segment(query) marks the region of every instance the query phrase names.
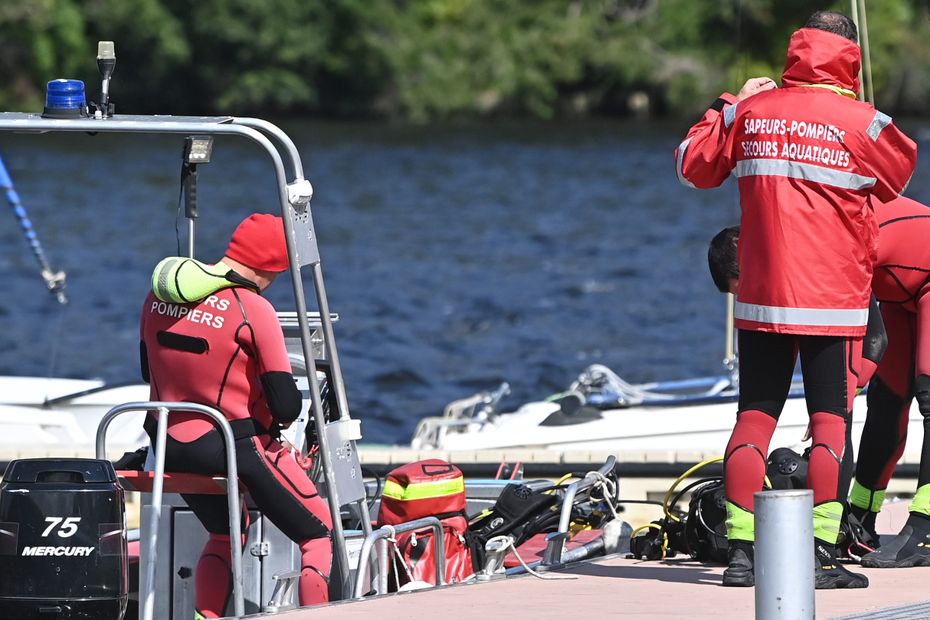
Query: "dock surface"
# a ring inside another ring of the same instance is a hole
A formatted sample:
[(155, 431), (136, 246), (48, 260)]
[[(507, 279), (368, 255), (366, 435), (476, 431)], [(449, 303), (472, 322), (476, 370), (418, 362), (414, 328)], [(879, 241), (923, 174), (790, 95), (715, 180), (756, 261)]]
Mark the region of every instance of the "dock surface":
[[(578, 565), (550, 574), (576, 577), (564, 580), (541, 580), (529, 575), (481, 584), (466, 584), (295, 611), (279, 616), (283, 620), (343, 620), (376, 618), (385, 619), (418, 617), (448, 620), (483, 618), (565, 619), (590, 617), (722, 619), (720, 618), (754, 618), (754, 588), (728, 588), (721, 585), (723, 567), (705, 565), (683, 557), (660, 561), (644, 561), (613, 557)], [(850, 569), (867, 575), (871, 583), (867, 589), (817, 591), (815, 597), (816, 619), (887, 618), (891, 619), (930, 618), (930, 568), (868, 569), (850, 565)], [(885, 508), (878, 524), (879, 531), (884, 534), (895, 533), (906, 518), (907, 502)]]
[[(459, 585), (427, 591), (387, 596), (370, 600), (295, 611), (281, 616), (282, 620), (318, 620), (385, 619), (418, 617), (451, 620), (510, 618), (557, 619), (618, 617), (634, 619), (638, 618), (745, 619), (754, 617), (754, 588), (728, 588), (721, 585), (723, 567), (712, 567), (690, 560), (644, 561), (610, 558), (550, 574), (578, 576), (574, 580), (544, 581), (528, 576), (475, 585)], [(861, 569), (869, 577), (870, 585), (867, 589), (817, 591), (815, 597), (816, 618), (929, 618), (930, 614), (929, 568), (904, 569)]]

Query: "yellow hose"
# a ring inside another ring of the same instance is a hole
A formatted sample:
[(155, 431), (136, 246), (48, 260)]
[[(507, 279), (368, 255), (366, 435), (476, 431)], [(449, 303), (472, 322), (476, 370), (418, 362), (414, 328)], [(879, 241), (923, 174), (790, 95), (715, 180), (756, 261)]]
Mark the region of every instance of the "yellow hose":
[[(680, 522), (680, 518), (670, 512), (670, 508), (669, 503), (672, 498), (677, 487), (682, 481), (701, 469), (708, 465), (724, 461), (723, 456), (706, 459), (690, 468), (677, 478), (667, 491), (663, 500), (663, 511), (666, 517), (671, 520), (676, 522)], [(654, 523), (649, 523), (636, 528), (631, 534), (631, 538), (636, 537), (639, 533), (648, 529), (656, 529), (662, 531), (663, 537), (663, 543), (661, 548), (662, 554), (662, 560), (666, 557), (668, 545), (668, 535), (666, 530), (658, 524)], [(766, 474), (764, 481), (766, 488), (771, 488), (771, 482)], [(564, 476), (560, 483), (568, 478)]]
[(668, 490), (663, 500), (663, 512), (667, 517), (676, 522), (680, 521), (680, 518), (670, 512), (669, 503), (674, 494), (674, 491), (681, 482), (695, 472), (708, 465), (724, 461), (724, 457), (720, 456), (707, 459), (690, 468), (677, 478)]
[[(707, 459), (695, 465), (678, 477), (668, 490), (663, 500), (663, 511), (666, 516), (672, 520), (677, 522), (681, 519), (670, 512), (669, 502), (673, 496), (676, 488), (681, 482), (695, 472), (708, 465), (724, 461), (724, 456)], [(764, 478), (764, 484), (766, 488), (771, 488), (771, 482), (767, 475)]]
[(661, 526), (655, 523), (649, 523), (635, 529), (631, 535), (631, 539), (636, 537), (639, 532), (649, 529), (656, 529), (661, 531), (663, 536), (663, 542), (661, 548), (661, 559), (665, 559), (667, 554), (668, 542), (668, 534)]
[(567, 473), (560, 478), (555, 484), (553, 488), (542, 492), (545, 494), (551, 494), (555, 491), (555, 487), (559, 487), (566, 481), (572, 478), (576, 478), (579, 476), (576, 476), (571, 473)]

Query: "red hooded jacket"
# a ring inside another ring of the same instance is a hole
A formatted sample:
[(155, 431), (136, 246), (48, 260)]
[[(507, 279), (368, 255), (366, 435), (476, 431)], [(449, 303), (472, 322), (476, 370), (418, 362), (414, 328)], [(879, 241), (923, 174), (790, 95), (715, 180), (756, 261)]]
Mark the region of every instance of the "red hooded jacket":
[(736, 328), (794, 334), (862, 336), (866, 330), (872, 269), (877, 247), (877, 225), (868, 197), (873, 194), (882, 201), (890, 201), (905, 189), (916, 163), (916, 144), (896, 128), (889, 117), (855, 98), (861, 54), (857, 45), (842, 36), (807, 27), (792, 34), (781, 88), (765, 91), (739, 102), (727, 93), (692, 128), (675, 153), (679, 181), (694, 188), (718, 187), (732, 172), (738, 179), (742, 216), (738, 253), (741, 274), (735, 312)]

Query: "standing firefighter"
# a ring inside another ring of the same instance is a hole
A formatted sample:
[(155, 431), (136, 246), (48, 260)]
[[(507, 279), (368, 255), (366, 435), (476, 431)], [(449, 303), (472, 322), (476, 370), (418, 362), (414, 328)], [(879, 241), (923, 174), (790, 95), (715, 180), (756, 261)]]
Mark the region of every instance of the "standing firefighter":
[(868, 580), (841, 567), (834, 558), (845, 491), (839, 488), (840, 471), (866, 322), (877, 231), (869, 196), (890, 202), (905, 188), (916, 163), (916, 145), (892, 124), (891, 118), (856, 99), (860, 58), (855, 24), (843, 14), (819, 11), (790, 38), (781, 89), (769, 78), (750, 79), (736, 97), (724, 93), (691, 130), (676, 151), (676, 170), (681, 183), (698, 188), (718, 187), (732, 172), (738, 178), (741, 208), (741, 233), (738, 251), (741, 276), (735, 311), (740, 357), (740, 393), (737, 421), (725, 452), (725, 475), (728, 513), (729, 565), (724, 574), (723, 585), (753, 586), (753, 494), (762, 487), (769, 442), (786, 399), (796, 358), (800, 355), (813, 440), (808, 482), (814, 493), (815, 581), (817, 588), (867, 587)]
[[(152, 400), (193, 402), (218, 408), (229, 421), (234, 434), (239, 476), (260, 511), (300, 547), (303, 562), (298, 594), (302, 605), (325, 602), (332, 556), (330, 511), (292, 451), (277, 435), (299, 416), (302, 400), (293, 378), (281, 328), (273, 306), (260, 295), (289, 264), (281, 217), (257, 213), (240, 222), (221, 261), (212, 267), (190, 259), (170, 258), (159, 264), (153, 277), (153, 290), (146, 299), (141, 318), (141, 357), (143, 378), (150, 383)], [(205, 617), (221, 617), (230, 591), (230, 545), (226, 497), (183, 494), (185, 500), (210, 534), (196, 569), (196, 608)], [(167, 471), (224, 474), (225, 452), (222, 436), (209, 420), (200, 414), (179, 412), (170, 415), (166, 451)], [(145, 425), (154, 445), (156, 422), (151, 412)]]

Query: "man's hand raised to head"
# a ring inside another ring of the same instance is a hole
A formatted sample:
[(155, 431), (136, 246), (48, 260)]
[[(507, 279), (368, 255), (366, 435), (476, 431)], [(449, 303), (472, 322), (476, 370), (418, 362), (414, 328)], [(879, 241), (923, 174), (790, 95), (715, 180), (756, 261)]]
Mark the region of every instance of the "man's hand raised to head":
[(745, 99), (761, 92), (777, 88), (776, 84), (771, 78), (765, 77), (758, 77), (748, 79), (737, 95), (737, 100), (741, 101)]

